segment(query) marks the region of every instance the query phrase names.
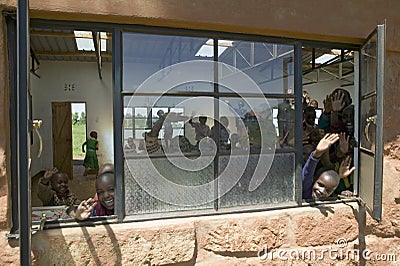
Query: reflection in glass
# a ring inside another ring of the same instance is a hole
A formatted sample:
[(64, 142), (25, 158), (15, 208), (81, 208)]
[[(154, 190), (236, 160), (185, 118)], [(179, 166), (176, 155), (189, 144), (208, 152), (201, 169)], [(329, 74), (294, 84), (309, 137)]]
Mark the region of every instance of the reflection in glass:
[(361, 59), (360, 65), (364, 66), (360, 70), (362, 71), (360, 75), (362, 77), (360, 82), (361, 92), (361, 97), (376, 90), (377, 82), (377, 34), (375, 36), (371, 38), (361, 51)]
[(361, 118), (360, 132), (361, 134), (361, 147), (375, 152), (376, 132), (376, 122), (377, 116), (376, 101), (376, 97), (375, 95), (371, 97), (361, 101), (361, 111), (362, 109)]
[[(151, 34), (147, 34), (124, 32), (122, 36), (123, 40), (123, 91), (134, 91), (149, 77), (158, 72), (166, 77), (170, 71), (171, 66), (184, 62), (195, 60), (205, 60), (209, 61), (213, 60), (213, 50), (206, 54), (198, 53), (201, 47), (206, 44), (209, 38), (201, 38), (177, 36), (171, 36)], [(192, 91), (191, 86), (182, 85), (174, 89), (177, 91), (186, 92)], [(213, 87), (208, 86), (204, 86), (201, 91), (212, 91)], [(198, 75), (201, 70), (197, 69), (193, 75)], [(171, 89), (164, 86), (161, 90), (167, 90)], [(208, 73), (211, 69), (203, 69)], [(187, 68), (188, 73), (193, 71)]]
[[(219, 80), (227, 80), (231, 79), (236, 75), (238, 75), (238, 71), (247, 75), (256, 83), (262, 93), (286, 93), (293, 94), (294, 82), (294, 49), (293, 45), (269, 43), (263, 42), (255, 42), (235, 40), (231, 40), (228, 47), (219, 57), (219, 61), (232, 67), (219, 68)], [(248, 88), (244, 87), (238, 90), (239, 93), (249, 93)], [(220, 40), (221, 45), (228, 41)], [(226, 88), (222, 88), (221, 91), (226, 93)]]
[[(295, 122), (294, 94), (294, 45), (230, 40), (218, 40), (218, 55), (214, 55), (214, 39), (130, 33), (123, 33), (123, 77), (124, 109), (123, 138), (124, 142), (134, 143), (135, 151), (130, 153), (125, 152), (125, 201), (127, 214), (150, 213), (167, 211), (212, 208), (216, 196), (222, 196), (220, 207), (294, 201), (294, 157), (293, 153), (275, 154), (275, 148), (293, 147)], [(212, 183), (203, 194), (197, 196), (199, 201), (184, 207), (173, 205), (173, 200), (186, 199), (188, 203), (195, 196), (169, 184), (198, 188), (210, 182)], [(154, 181), (156, 172), (169, 182), (158, 188), (159, 182)], [(274, 94), (267, 100), (264, 94)], [(221, 64), (214, 64), (214, 58)], [(164, 196), (172, 201), (163, 200)], [(181, 64), (193, 60), (198, 61)]]
[[(250, 150), (255, 151), (263, 149), (265, 151), (272, 151), (276, 148), (293, 147), (294, 143), (294, 131), (295, 119), (294, 101), (285, 99), (247, 98), (220, 98), (221, 102), (219, 107), (221, 117), (225, 117), (229, 120), (228, 129), (230, 133), (230, 140), (232, 149), (237, 150)], [(223, 108), (225, 103), (230, 109)]]
[[(186, 171), (177, 167), (169, 162), (168, 158), (152, 158), (151, 161), (144, 159), (139, 159), (129, 159), (125, 160), (125, 209), (127, 215), (185, 210), (212, 208), (214, 202), (189, 206), (179, 206), (168, 203), (148, 193), (137, 181), (137, 176), (150, 179), (154, 172), (150, 170), (154, 168), (168, 180), (174, 184), (186, 186), (196, 186), (204, 184), (209, 184), (209, 190), (202, 196), (208, 197), (214, 193), (214, 186), (212, 182), (213, 178), (213, 165), (212, 163), (203, 169), (198, 171)], [(158, 188), (155, 184), (151, 192), (164, 198), (172, 197), (177, 200), (180, 198), (190, 197), (192, 195), (182, 195), (182, 191), (175, 187), (169, 188)], [(174, 158), (177, 160), (183, 160), (186, 158)], [(200, 203), (203, 199), (199, 199)]]
[[(152, 141), (154, 145), (158, 145), (152, 153), (156, 151), (160, 148), (159, 152), (195, 152), (199, 150), (200, 133), (196, 131), (200, 118), (204, 116), (206, 121), (203, 126), (208, 129), (205, 136), (209, 141), (212, 141), (212, 133), (211, 129), (214, 125), (213, 98), (207, 97), (159, 96), (161, 97), (145, 96), (124, 96), (124, 103), (125, 116), (124, 121), (124, 143), (128, 142), (128, 138), (132, 137), (136, 147), (138, 156), (147, 150), (140, 148)], [(147, 137), (147, 143), (144, 138)]]
[[(247, 206), (259, 204), (278, 203), (289, 202), (294, 200), (294, 181), (293, 177), (294, 167), (294, 154), (289, 153), (287, 154), (276, 154), (268, 158), (269, 155), (250, 155), (248, 162), (243, 174), (237, 184), (228, 192), (220, 198), (219, 203), (221, 208), (237, 206)], [(232, 159), (226, 156), (220, 156), (219, 163), (220, 174), (225, 171), (228, 171), (228, 175), (234, 175), (241, 170), (234, 167), (226, 168), (227, 162)], [(261, 173), (255, 171), (259, 164), (264, 164), (264, 160), (273, 160), (271, 167), (268, 172)], [(259, 187), (251, 192), (250, 185), (253, 179), (258, 179), (260, 183)], [(224, 188), (224, 184), (219, 183), (218, 186), (221, 194), (221, 188)]]

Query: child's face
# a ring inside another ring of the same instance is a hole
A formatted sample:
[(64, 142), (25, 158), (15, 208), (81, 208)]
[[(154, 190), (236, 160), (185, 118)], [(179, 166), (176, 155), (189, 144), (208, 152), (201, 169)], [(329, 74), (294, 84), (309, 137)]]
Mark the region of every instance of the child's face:
[(337, 184), (333, 178), (328, 175), (325, 172), (320, 175), (318, 179), (314, 184), (312, 190), (312, 197), (313, 199), (324, 198), (328, 197), (333, 193), (337, 186)]
[(107, 176), (102, 178), (96, 182), (96, 190), (100, 204), (104, 206), (105, 208), (109, 210), (113, 210), (114, 208), (114, 180), (111, 176)]
[(342, 115), (342, 119), (346, 126), (347, 131), (350, 133), (352, 133), (354, 130), (354, 110), (353, 106), (349, 106), (343, 109)]
[(52, 189), (58, 193), (63, 193), (67, 192), (69, 188), (68, 185), (68, 176), (64, 173), (57, 173), (53, 175), (51, 179), (51, 183)]

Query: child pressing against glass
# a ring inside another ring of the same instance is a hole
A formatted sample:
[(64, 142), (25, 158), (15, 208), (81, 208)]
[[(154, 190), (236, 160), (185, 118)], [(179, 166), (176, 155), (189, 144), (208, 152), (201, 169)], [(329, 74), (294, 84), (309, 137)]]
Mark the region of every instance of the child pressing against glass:
[(90, 133), (90, 137), (87, 141), (82, 144), (82, 152), (85, 153), (85, 145), (86, 147), (86, 152), (84, 160), (84, 164), (85, 168), (84, 177), (88, 174), (89, 169), (95, 169), (96, 171), (96, 175), (97, 175), (99, 168), (97, 155), (96, 151), (98, 150), (98, 142), (97, 138), (98, 136), (96, 131), (91, 131)]
[(90, 198), (81, 202), (75, 210), (71, 211), (70, 216), (71, 216), (78, 220), (85, 220), (89, 218), (88, 217), (114, 215), (114, 173), (110, 172), (106, 172), (99, 175), (96, 180), (96, 192), (97, 200)]
[(313, 182), (315, 171), (318, 163), (323, 154), (328, 151), (331, 146), (337, 141), (339, 140), (339, 134), (330, 134), (328, 133), (320, 140), (316, 148), (310, 155), (303, 169), (302, 175), (303, 199), (316, 199), (329, 197), (333, 193), (337, 187), (341, 179), (348, 177), (355, 169), (355, 167), (350, 168), (351, 157), (347, 157), (341, 164), (338, 172), (335, 171), (328, 168), (321, 168), (314, 177), (318, 179), (314, 182)]
[(59, 172), (57, 168), (52, 168), (54, 169), (47, 170), (42, 178), (40, 178), (38, 185), (38, 197), (42, 202), (44, 206), (58, 206), (65, 205), (69, 206), (76, 205), (80, 204), (80, 200), (74, 194), (69, 191), (68, 181), (68, 177), (66, 173)]

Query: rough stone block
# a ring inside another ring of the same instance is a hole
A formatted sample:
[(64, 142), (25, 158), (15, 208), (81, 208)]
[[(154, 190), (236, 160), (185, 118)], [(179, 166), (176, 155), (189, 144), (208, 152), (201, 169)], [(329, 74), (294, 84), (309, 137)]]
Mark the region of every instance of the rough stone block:
[(206, 250), (221, 254), (226, 253), (239, 253), (248, 252), (255, 253), (267, 246), (273, 248), (279, 247), (280, 246), (287, 241), (287, 223), (286, 218), (269, 220), (258, 218), (251, 221), (244, 222), (243, 220), (234, 221), (232, 220), (215, 226), (209, 229), (204, 239), (203, 248)]
[(305, 216), (297, 218), (297, 229), (295, 232), (296, 241), (297, 245), (305, 247), (310, 246), (321, 246), (336, 243), (337, 240), (343, 238), (348, 242), (355, 240), (358, 235), (358, 224), (353, 214), (349, 212), (335, 212), (334, 214), (325, 216), (321, 215), (318, 217), (314, 215)]
[(68, 234), (64, 234), (59, 230), (50, 230), (46, 232), (41, 232), (34, 237), (32, 249), (35, 257), (35, 264), (40, 265), (59, 265), (61, 261), (67, 265), (160, 265), (187, 262), (194, 258), (195, 250), (195, 232), (193, 224), (184, 224), (177, 226), (172, 226), (142, 229), (134, 228), (129, 229), (126, 225), (120, 225), (112, 226), (108, 225), (91, 228), (76, 228), (68, 229)]

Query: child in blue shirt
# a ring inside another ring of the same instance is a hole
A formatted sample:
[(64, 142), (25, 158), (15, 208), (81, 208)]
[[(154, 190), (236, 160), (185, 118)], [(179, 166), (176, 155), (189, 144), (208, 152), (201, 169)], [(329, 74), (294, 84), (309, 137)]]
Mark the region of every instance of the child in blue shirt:
[(332, 134), (328, 133), (321, 139), (316, 148), (310, 155), (306, 163), (303, 168), (302, 177), (303, 195), (303, 199), (312, 199), (325, 198), (330, 196), (334, 191), (338, 185), (341, 179), (349, 176), (355, 169), (355, 167), (350, 168), (350, 164), (351, 160), (348, 158), (341, 163), (340, 167), (338, 172), (333, 170), (324, 168), (320, 171), (318, 171), (318, 176), (316, 176), (317, 179), (314, 183), (313, 180), (314, 176), (317, 165), (322, 155), (329, 150), (329, 149), (335, 142), (339, 140), (339, 134)]

